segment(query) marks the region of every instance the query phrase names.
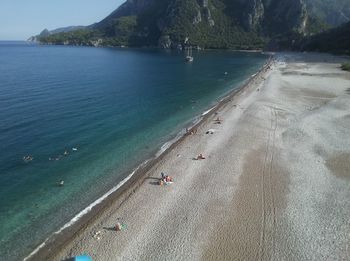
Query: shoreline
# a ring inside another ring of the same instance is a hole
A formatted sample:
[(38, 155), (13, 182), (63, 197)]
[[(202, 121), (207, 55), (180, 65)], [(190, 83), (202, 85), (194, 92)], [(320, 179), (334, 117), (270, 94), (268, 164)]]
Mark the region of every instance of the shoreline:
[[(120, 182), (88, 206), (81, 211), (61, 228), (46, 239), (29, 254), (23, 260), (47, 260), (51, 258), (68, 244), (70, 240), (78, 236), (86, 228), (106, 212), (112, 204), (116, 204), (120, 207), (129, 197), (133, 195), (140, 186), (144, 183), (148, 176), (147, 173), (168, 154), (188, 137), (188, 133), (183, 134), (183, 129), (174, 138), (163, 144), (156, 154), (143, 162), (129, 173), (127, 177)], [(242, 93), (256, 80), (263, 74), (267, 72), (268, 68), (273, 64), (273, 55), (268, 55), (269, 57), (262, 67), (258, 71), (243, 82), (241, 86), (230, 91), (213, 106), (196, 117), (198, 120), (189, 126), (189, 131), (195, 130), (207, 121), (213, 115), (228, 103), (235, 97)], [(166, 145), (168, 147), (163, 150), (161, 149)]]
[[(347, 218), (350, 214), (350, 131), (350, 98), (349, 94), (350, 74), (339, 69), (340, 59), (334, 56), (293, 53), (278, 53), (271, 68), (232, 98), (199, 125), (195, 133), (184, 138), (145, 174), (139, 185), (123, 203), (110, 201), (110, 205), (91, 223), (65, 243), (64, 247), (53, 249), (49, 260), (60, 261), (85, 253), (95, 260), (299, 260), (347, 259), (349, 255), (349, 223)], [(174, 184), (167, 186), (159, 186), (158, 182), (161, 171), (174, 177)], [(124, 228), (121, 232), (115, 229), (117, 221), (122, 223)], [(202, 152), (206, 160), (195, 160)], [(222, 121), (219, 125), (216, 120), (218, 116)], [(214, 133), (208, 133), (212, 128)]]
[[(38, 45), (49, 46), (60, 46), (81, 47), (102, 48), (128, 49), (134, 50), (137, 49), (144, 50), (142, 49), (151, 50), (155, 50), (176, 51), (185, 51), (185, 49), (169, 48), (164, 49), (157, 46), (142, 46), (138, 47), (128, 46), (111, 46), (105, 45), (107, 46), (101, 45), (97, 46), (91, 45), (84, 45), (64, 44), (42, 43), (38, 41), (19, 40), (16, 42), (24, 42)], [(195, 51), (231, 51), (235, 52), (252, 53), (276, 53), (273, 51), (264, 51), (264, 48), (258, 49), (234, 49), (226, 48), (228, 49), (207, 48), (201, 48), (200, 46), (200, 49), (195, 49)], [(7, 41), (11, 43), (11, 40)], [(8, 42), (6, 41), (8, 40), (4, 41), (2, 42)]]

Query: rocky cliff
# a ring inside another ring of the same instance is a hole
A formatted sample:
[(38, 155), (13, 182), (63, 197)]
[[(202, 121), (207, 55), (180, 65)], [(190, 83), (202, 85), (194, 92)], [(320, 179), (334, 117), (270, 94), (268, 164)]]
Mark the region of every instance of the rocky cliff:
[(349, 21), (350, 21), (350, 0), (305, 0), (306, 6), (307, 4), (308, 11), (312, 16), (316, 17), (320, 20), (323, 20), (327, 24), (333, 27), (338, 26)]
[[(234, 48), (245, 49), (262, 48), (269, 41), (273, 42), (274, 46), (278, 46), (280, 42), (284, 42), (286, 46), (297, 38), (323, 30), (326, 20), (316, 15), (315, 7), (319, 7), (316, 0), (127, 0), (124, 4), (100, 22), (76, 31), (50, 35), (46, 37), (39, 37), (42, 43), (62, 43), (92, 45), (97, 42), (102, 45), (118, 46), (122, 45), (135, 46), (158, 46), (162, 48), (182, 48), (187, 44), (195, 45), (206, 48)], [(331, 0), (335, 2), (344, 0)]]

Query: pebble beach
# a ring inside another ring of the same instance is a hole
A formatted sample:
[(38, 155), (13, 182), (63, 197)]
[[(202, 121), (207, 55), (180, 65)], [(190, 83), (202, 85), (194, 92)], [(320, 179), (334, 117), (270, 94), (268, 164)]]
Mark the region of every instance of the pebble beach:
[[(202, 122), (193, 134), (189, 134), (142, 176), (142, 182), (122, 203), (117, 200), (101, 212), (95, 220), (84, 227), (60, 248), (46, 251), (51, 260), (65, 260), (79, 254), (88, 254), (95, 260), (347, 260), (350, 255), (349, 217), (350, 213), (350, 74), (339, 69), (343, 58), (327, 55), (287, 53), (276, 54), (272, 64), (245, 87)], [(173, 184), (160, 186), (159, 181), (161, 171), (175, 179)], [(122, 224), (121, 231), (114, 230), (117, 223)], [(195, 160), (200, 153), (206, 159)], [(31, 260), (39, 260), (35, 254)]]

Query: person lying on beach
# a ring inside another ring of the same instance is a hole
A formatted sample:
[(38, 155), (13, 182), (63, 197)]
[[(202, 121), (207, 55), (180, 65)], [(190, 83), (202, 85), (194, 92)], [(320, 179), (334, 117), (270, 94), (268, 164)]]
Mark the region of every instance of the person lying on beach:
[(186, 134), (188, 134), (193, 135), (197, 133), (197, 129), (196, 128), (192, 128), (190, 131), (187, 127), (186, 129)]
[(167, 182), (167, 181), (169, 177), (169, 176), (165, 174), (162, 172), (161, 173), (161, 180), (165, 181), (163, 182)]
[(201, 154), (199, 154), (196, 159), (199, 160), (207, 159)]
[(101, 239), (101, 231), (98, 231), (93, 234), (93, 238), (99, 240)]
[(163, 184), (167, 185), (172, 183), (173, 182), (173, 178), (167, 175), (165, 175), (162, 171), (161, 176), (162, 176), (159, 183), (161, 185), (165, 185)]
[(214, 134), (216, 130), (214, 129), (210, 129), (205, 133), (208, 134)]
[(222, 120), (218, 117), (215, 121), (214, 119), (215, 124), (221, 124), (222, 122)]
[(115, 227), (116, 232), (117, 231), (121, 231), (122, 230), (122, 226), (121, 223), (117, 222), (116, 226)]
[(120, 231), (126, 230), (127, 228), (127, 224), (123, 223), (117, 222), (114, 228), (117, 232)]

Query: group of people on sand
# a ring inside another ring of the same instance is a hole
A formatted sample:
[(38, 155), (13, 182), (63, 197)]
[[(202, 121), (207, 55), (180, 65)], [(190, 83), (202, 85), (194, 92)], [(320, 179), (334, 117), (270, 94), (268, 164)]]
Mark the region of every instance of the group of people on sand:
[(161, 178), (159, 182), (159, 183), (161, 186), (164, 185), (168, 185), (172, 183), (173, 183), (173, 179), (172, 177), (167, 175), (162, 172), (161, 173)]

